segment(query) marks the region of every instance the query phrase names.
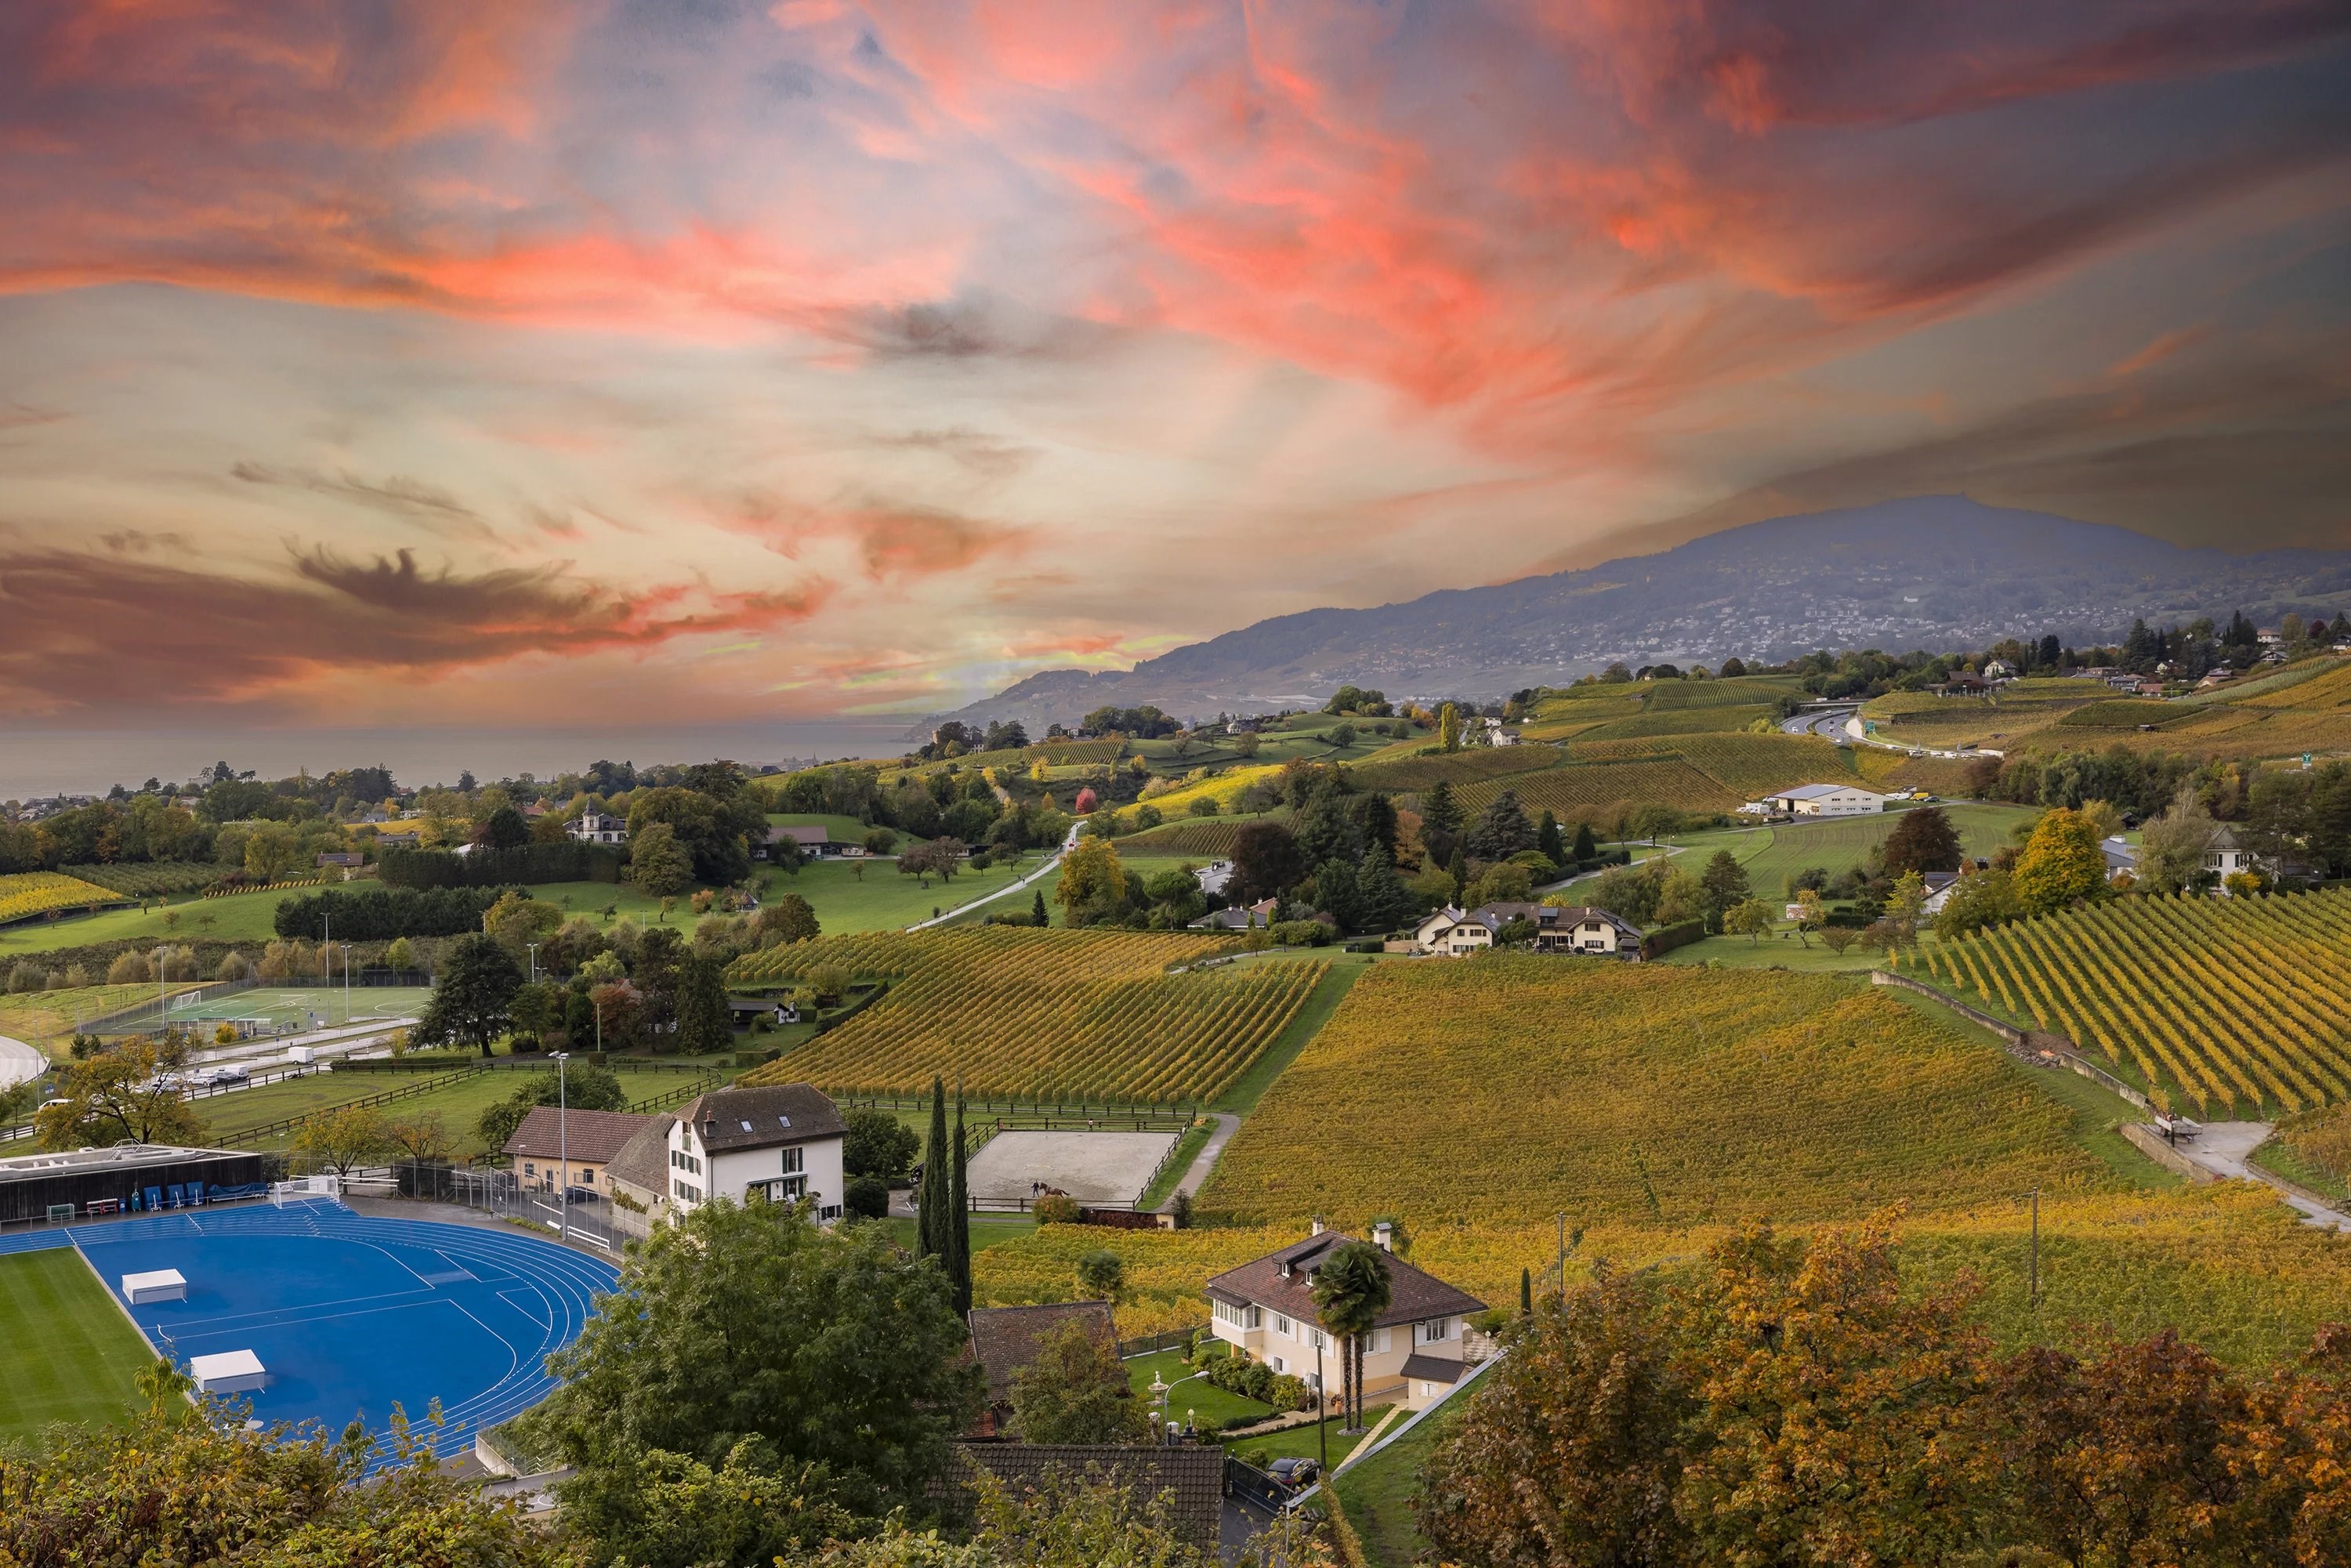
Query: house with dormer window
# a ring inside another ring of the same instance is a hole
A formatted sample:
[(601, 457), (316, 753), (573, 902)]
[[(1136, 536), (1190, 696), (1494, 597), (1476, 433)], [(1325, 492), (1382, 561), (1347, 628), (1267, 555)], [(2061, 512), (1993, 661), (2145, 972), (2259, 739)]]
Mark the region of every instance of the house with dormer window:
[[(1248, 1355), (1315, 1387), (1321, 1354), (1321, 1375), (1334, 1386), (1339, 1376), (1340, 1342), (1320, 1325), (1312, 1292), (1314, 1277), (1324, 1260), (1354, 1239), (1323, 1227), (1318, 1219), (1307, 1239), (1207, 1281), (1205, 1291), (1211, 1305), (1212, 1332), (1238, 1354)], [(1391, 1301), (1365, 1346), (1363, 1389), (1368, 1401), (1396, 1400), (1416, 1410), (1437, 1398), (1466, 1374), (1465, 1321), (1487, 1309), (1485, 1303), (1394, 1255), (1392, 1233), (1384, 1223), (1374, 1227), (1374, 1243), (1390, 1253)]]
[(832, 1100), (805, 1083), (729, 1088), (705, 1093), (680, 1107), (667, 1133), (665, 1211), (678, 1218), (718, 1196), (739, 1202), (754, 1196), (772, 1201), (813, 1200), (820, 1220), (839, 1218), (845, 1187), (842, 1155), (845, 1124)]

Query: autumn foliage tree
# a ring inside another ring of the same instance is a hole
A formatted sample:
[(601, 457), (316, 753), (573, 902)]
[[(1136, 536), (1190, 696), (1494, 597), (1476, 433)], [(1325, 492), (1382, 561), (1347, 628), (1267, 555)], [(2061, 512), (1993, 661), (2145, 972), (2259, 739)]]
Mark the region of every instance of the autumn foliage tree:
[(2001, 1356), (1973, 1321), (1971, 1281), (1921, 1291), (1900, 1277), (1892, 1214), (1805, 1243), (1752, 1226), (1717, 1245), (1691, 1279), (1609, 1273), (1509, 1328), (1511, 1353), (1492, 1371), (1426, 1469), (1416, 1511), (1440, 1557), (1463, 1568), (1553, 1568), (1557, 1565), (1834, 1563), (1858, 1568), (1915, 1564), (2335, 1563), (2351, 1560), (2351, 1476), (2340, 1460), (2351, 1437), (2351, 1329), (2324, 1327), (2301, 1365), (2247, 1377), (2168, 1333), (2085, 1359), (2041, 1346)]

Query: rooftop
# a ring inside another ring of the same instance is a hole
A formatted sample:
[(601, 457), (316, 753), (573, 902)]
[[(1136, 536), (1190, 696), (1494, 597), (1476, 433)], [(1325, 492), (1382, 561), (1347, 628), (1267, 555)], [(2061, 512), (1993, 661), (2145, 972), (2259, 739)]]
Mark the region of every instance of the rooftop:
[(1116, 1347), (1116, 1336), (1112, 1304), (1104, 1300), (1072, 1302), (972, 1309), (968, 1320), (973, 1354), (987, 1374), (989, 1401), (995, 1405), (1008, 1402), (1013, 1375), (1034, 1361), (1044, 1340), (1069, 1323), (1081, 1324), (1095, 1341)]
[(705, 1150), (716, 1153), (793, 1143), (845, 1133), (845, 1124), (833, 1100), (808, 1083), (721, 1089), (700, 1096), (677, 1110), (677, 1120), (692, 1124)]
[[(1302, 1322), (1316, 1322), (1317, 1309), (1312, 1297), (1313, 1273), (1332, 1252), (1356, 1239), (1334, 1230), (1326, 1230), (1213, 1278), (1207, 1282), (1207, 1294), (1232, 1304), (1253, 1303)], [(1392, 1254), (1388, 1260), (1391, 1281), (1391, 1305), (1378, 1318), (1375, 1326), (1385, 1327), (1482, 1312), (1487, 1304)]]
[(575, 1109), (560, 1112), (558, 1107), (533, 1107), (503, 1146), (504, 1154), (549, 1159), (567, 1157), (570, 1162), (601, 1165), (609, 1163), (631, 1139), (654, 1119), (642, 1114)]
[(125, 1144), (105, 1147), (17, 1155), (0, 1159), (0, 1181), (101, 1170), (137, 1170), (193, 1160), (252, 1158), (251, 1152), (169, 1145)]

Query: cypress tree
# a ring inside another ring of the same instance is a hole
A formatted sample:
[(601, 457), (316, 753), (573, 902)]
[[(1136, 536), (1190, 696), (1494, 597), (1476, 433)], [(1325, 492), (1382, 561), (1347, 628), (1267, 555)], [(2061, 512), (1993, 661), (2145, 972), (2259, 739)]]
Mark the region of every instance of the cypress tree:
[(1590, 822), (1586, 821), (1579, 822), (1573, 848), (1573, 858), (1580, 863), (1588, 863), (1597, 858), (1597, 845)]
[(1566, 858), (1565, 841), (1554, 812), (1547, 807), (1543, 811), (1538, 828), (1536, 848), (1556, 865), (1563, 864)]
[(944, 1249), (946, 1270), (953, 1287), (956, 1310), (961, 1315), (967, 1315), (971, 1309), (973, 1293), (968, 1220), (967, 1159), (965, 1138), (965, 1104), (959, 1089), (956, 1103), (952, 1154), (952, 1183), (948, 1197), (948, 1212), (945, 1215)]
[(1040, 886), (1033, 894), (1031, 911), (1031, 925), (1037, 927), (1046, 927), (1050, 921), (1045, 897)]
[(1522, 1317), (1531, 1316), (1532, 1312), (1531, 1269), (1521, 1267), (1520, 1313)]
[(932, 1116), (922, 1185), (918, 1198), (917, 1257), (939, 1256), (945, 1252), (946, 1216), (952, 1179), (952, 1162), (946, 1147), (947, 1131), (943, 1081), (935, 1075)]

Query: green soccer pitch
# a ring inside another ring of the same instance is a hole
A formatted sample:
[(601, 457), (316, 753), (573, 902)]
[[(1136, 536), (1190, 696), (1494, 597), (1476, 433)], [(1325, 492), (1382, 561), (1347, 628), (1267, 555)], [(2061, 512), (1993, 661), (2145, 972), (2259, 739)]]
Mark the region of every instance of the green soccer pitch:
[(69, 1247), (0, 1256), (0, 1442), (36, 1437), (52, 1421), (96, 1422), (112, 1419), (137, 1406), (140, 1396), (134, 1379), (156, 1356), (78, 1252)]

